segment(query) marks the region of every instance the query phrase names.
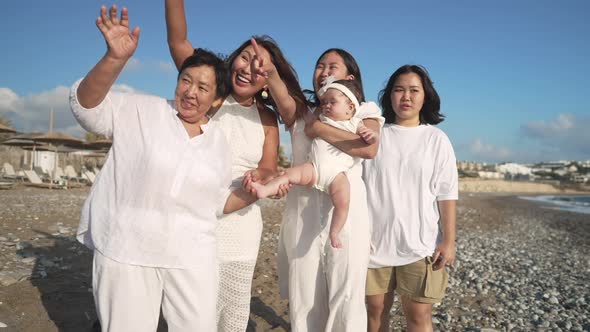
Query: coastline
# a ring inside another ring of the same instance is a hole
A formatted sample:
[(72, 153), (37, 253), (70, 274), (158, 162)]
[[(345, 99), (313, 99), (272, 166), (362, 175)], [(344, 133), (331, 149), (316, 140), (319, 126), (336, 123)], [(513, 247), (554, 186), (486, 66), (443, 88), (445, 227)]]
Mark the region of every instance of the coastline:
[(469, 179), (461, 178), (459, 181), (459, 192), (478, 192), (501, 193), (517, 194), (518, 193), (527, 193), (542, 194), (546, 193), (567, 194), (590, 194), (590, 191), (582, 191), (565, 188), (566, 189), (557, 188), (552, 185), (544, 183), (524, 181), (491, 180), (473, 179)]

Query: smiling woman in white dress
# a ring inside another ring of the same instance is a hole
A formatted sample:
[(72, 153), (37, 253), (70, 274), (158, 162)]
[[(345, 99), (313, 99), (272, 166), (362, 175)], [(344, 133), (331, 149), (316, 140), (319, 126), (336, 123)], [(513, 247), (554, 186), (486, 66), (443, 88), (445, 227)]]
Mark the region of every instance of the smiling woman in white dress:
[[(276, 173), (279, 140), (276, 115), (268, 108), (271, 107), (278, 111), (284, 123), (288, 125), (292, 124), (298, 114), (302, 114), (306, 109), (306, 102), (297, 80), (295, 72), (289, 64), (274, 41), (266, 37), (257, 37), (245, 42), (229, 56), (226, 62), (230, 68), (230, 94), (212, 116), (212, 121), (220, 126), (228, 139), (232, 156), (232, 179), (235, 188), (254, 180), (262, 180)], [(218, 298), (219, 331), (245, 331), (250, 313), (251, 285), (262, 233), (262, 219), (259, 205), (250, 205), (249, 207), (220, 219), (217, 235), (220, 249), (220, 288)], [(173, 58), (178, 67), (193, 52), (193, 47), (187, 39), (186, 19), (182, 0), (166, 0), (166, 17), (169, 47)], [(256, 202), (256, 197), (251, 195), (250, 203)]]

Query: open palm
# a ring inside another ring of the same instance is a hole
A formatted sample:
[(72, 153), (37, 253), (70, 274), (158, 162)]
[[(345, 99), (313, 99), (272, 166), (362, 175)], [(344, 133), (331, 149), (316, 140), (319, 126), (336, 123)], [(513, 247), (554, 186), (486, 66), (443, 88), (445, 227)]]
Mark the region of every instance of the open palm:
[(114, 4), (109, 10), (109, 14), (107, 17), (106, 7), (102, 5), (100, 16), (96, 22), (97, 26), (103, 35), (108, 47), (108, 55), (116, 59), (129, 59), (137, 48), (139, 36), (139, 28), (135, 27), (130, 33), (129, 24), (128, 11), (125, 7), (121, 11), (121, 15), (120, 20), (117, 16), (117, 8)]

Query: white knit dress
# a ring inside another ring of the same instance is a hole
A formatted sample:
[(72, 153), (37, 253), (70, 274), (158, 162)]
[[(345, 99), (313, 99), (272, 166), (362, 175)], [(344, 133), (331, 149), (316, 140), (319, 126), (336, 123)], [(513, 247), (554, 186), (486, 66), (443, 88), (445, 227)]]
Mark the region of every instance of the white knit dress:
[[(256, 203), (248, 207), (220, 218), (217, 233), (220, 263), (220, 282), (217, 308), (218, 316), (218, 331), (246, 331), (250, 311), (251, 285), (262, 233), (262, 220), (260, 208)], [(232, 96), (228, 96), (218, 112), (212, 117), (211, 121), (218, 122), (226, 137), (232, 151), (232, 178), (234, 187), (240, 187), (243, 175), (247, 171), (257, 168), (262, 156), (265, 133), (256, 105), (246, 107), (238, 104)]]

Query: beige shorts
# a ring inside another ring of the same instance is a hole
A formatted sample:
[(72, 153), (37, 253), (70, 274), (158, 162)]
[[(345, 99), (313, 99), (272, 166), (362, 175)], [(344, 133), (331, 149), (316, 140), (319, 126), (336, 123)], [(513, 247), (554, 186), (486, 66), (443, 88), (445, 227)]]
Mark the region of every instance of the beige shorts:
[(367, 275), (366, 288), (366, 296), (385, 294), (396, 290), (401, 296), (407, 296), (414, 301), (424, 303), (440, 303), (444, 296), (448, 281), (448, 275), (446, 267), (435, 271), (432, 268), (432, 257), (427, 257), (408, 265), (392, 267), (374, 268), (369, 268)]

